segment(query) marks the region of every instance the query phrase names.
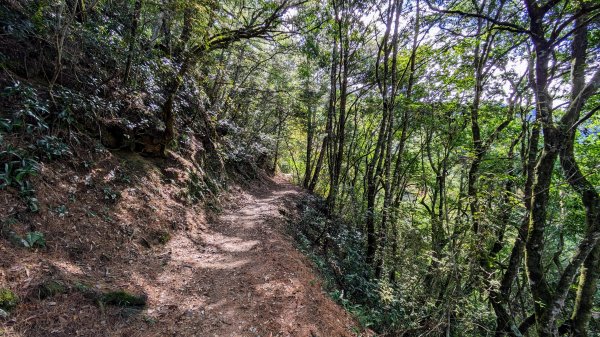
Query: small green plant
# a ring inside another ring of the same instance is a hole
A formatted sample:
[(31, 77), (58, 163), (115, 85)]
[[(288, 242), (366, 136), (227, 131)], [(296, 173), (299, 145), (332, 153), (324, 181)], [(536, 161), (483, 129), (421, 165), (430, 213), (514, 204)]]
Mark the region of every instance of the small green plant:
[(132, 182), (131, 176), (123, 172), (119, 172), (118, 179), (120, 182), (128, 184)]
[(92, 287), (84, 283), (80, 282), (75, 282), (73, 285), (74, 289), (84, 294), (85, 294), (89, 293), (93, 291)]
[(46, 245), (44, 234), (38, 231), (29, 232), (23, 237), (19, 236), (17, 233), (12, 230), (12, 225), (16, 224), (16, 220), (13, 218), (9, 218), (9, 219), (1, 223), (0, 230), (0, 236), (1, 236), (7, 239), (12, 243), (17, 246), (28, 248), (44, 248)]
[(68, 210), (66, 206), (67, 205), (60, 205), (55, 208), (55, 212), (58, 216), (62, 218), (68, 215)]
[(28, 232), (23, 240), (23, 245), (28, 248), (42, 248), (46, 247), (46, 242), (44, 236), (44, 234), (38, 231), (33, 231), (35, 232)]
[(59, 112), (57, 117), (60, 122), (65, 124), (68, 125), (72, 125), (76, 123), (75, 119), (68, 109), (65, 109), (60, 112)]
[(115, 203), (120, 199), (121, 195), (122, 194), (118, 191), (114, 191), (111, 187), (104, 187), (103, 190), (104, 200), (105, 200), (111, 203)]
[(25, 199), (27, 206), (30, 212), (35, 213), (39, 211), (39, 202), (37, 199), (37, 198), (30, 196), (26, 196)]
[[(0, 170), (0, 189), (4, 189), (10, 186), (18, 187), (22, 190), (27, 178), (38, 173), (39, 168), (38, 164), (35, 160), (28, 158), (22, 158), (13, 148), (5, 151), (0, 152), (0, 157), (4, 163), (3, 167)], [(12, 160), (9, 158), (16, 158), (16, 160)]]
[(9, 186), (18, 189), (20, 195), (27, 205), (31, 212), (37, 212), (39, 209), (39, 204), (35, 196), (35, 192), (29, 179), (32, 176), (36, 175), (39, 171), (39, 165), (35, 159), (25, 157), (18, 149), (10, 147), (8, 149), (0, 152), (0, 163), (4, 163), (0, 167), (0, 190), (7, 189)]

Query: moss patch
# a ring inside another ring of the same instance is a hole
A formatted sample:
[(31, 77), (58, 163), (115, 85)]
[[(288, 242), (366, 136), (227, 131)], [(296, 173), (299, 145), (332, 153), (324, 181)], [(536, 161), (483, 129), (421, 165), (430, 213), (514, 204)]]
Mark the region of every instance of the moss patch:
[(8, 311), (12, 309), (19, 303), (19, 299), (17, 295), (15, 294), (10, 290), (6, 288), (0, 288), (0, 309), (2, 309)]
[(141, 295), (136, 295), (123, 291), (116, 291), (112, 292), (108, 292), (101, 296), (100, 302), (107, 305), (112, 305), (124, 307), (145, 307), (147, 300), (147, 296), (143, 294)]
[(37, 295), (39, 299), (43, 299), (51, 297), (59, 294), (63, 294), (69, 291), (68, 287), (60, 281), (50, 280), (39, 285), (37, 289)]
[(164, 245), (165, 244), (169, 242), (171, 238), (170, 233), (166, 231), (162, 231), (157, 233), (157, 239), (159, 243)]

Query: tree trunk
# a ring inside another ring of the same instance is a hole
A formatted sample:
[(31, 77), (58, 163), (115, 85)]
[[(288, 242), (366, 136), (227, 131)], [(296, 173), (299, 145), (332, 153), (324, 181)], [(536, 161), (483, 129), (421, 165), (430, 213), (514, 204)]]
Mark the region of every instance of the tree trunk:
[(132, 15), (131, 30), (130, 28), (129, 43), (128, 54), (124, 73), (123, 78), (123, 84), (127, 86), (129, 79), (130, 74), (133, 60), (135, 53), (135, 47), (137, 38), (137, 34), (142, 5), (142, 0), (136, 0), (134, 5), (134, 9)]
[(174, 110), (174, 102), (185, 77), (190, 69), (195, 63), (192, 58), (188, 56), (184, 60), (176, 76), (167, 87), (166, 94), (167, 98), (162, 108), (162, 118), (165, 125), (165, 130), (161, 144), (161, 154), (166, 157), (166, 152), (169, 147), (172, 146), (177, 137), (176, 122), (176, 113)]
[(303, 187), (307, 189), (310, 185), (312, 170), (312, 156), (313, 148), (314, 132), (314, 128), (312, 118), (312, 110), (310, 106), (308, 106), (307, 111), (307, 140), (306, 153), (305, 170), (303, 183)]
[[(597, 83), (598, 71), (590, 82), (591, 87), (586, 87), (585, 82), (586, 55), (588, 46), (587, 39), (588, 28), (585, 15), (575, 20), (575, 28), (572, 44), (573, 63), (571, 73), (573, 85), (571, 96), (571, 106), (561, 121), (562, 131), (567, 141), (563, 145), (560, 154), (560, 163), (569, 184), (581, 197), (586, 210), (586, 223), (589, 235), (597, 235), (600, 231), (600, 197), (596, 189), (593, 185), (581, 171), (576, 161), (574, 153), (574, 146), (576, 129), (575, 125), (579, 119), (585, 102), (600, 85)], [(596, 237), (596, 243), (593, 249), (584, 261), (580, 274), (576, 300), (571, 320), (571, 329), (573, 336), (587, 336), (587, 327), (590, 321), (594, 298), (600, 276), (600, 244)]]
[(314, 172), (311, 179), (308, 189), (312, 193), (316, 187), (319, 178), (323, 163), (326, 150), (327, 146), (328, 139), (326, 135), (322, 142), (321, 149), (319, 153), (319, 156), (316, 163)]

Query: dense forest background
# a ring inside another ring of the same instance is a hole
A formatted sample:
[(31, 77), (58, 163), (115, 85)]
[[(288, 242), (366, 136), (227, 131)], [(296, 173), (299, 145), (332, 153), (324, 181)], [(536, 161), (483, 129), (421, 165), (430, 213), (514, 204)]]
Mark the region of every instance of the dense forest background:
[[(76, 148), (90, 147), (94, 138), (110, 149), (138, 152), (153, 157), (192, 156), (202, 170), (195, 179), (206, 186), (220, 182), (224, 173), (254, 177), (258, 171), (281, 172), (316, 196), (302, 205), (303, 217), (297, 237), (330, 280), (334, 297), (376, 332), (392, 335), (501, 336), (597, 336), (600, 331), (600, 295), (597, 290), (600, 273), (600, 95), (600, 4), (590, 0), (484, 0), (462, 1), (430, 0), (225, 0), (118, 0), (5, 0), (0, 2), (0, 72), (1, 98), (0, 186), (18, 190), (25, 206), (33, 213), (38, 209), (35, 187), (29, 179), (37, 173), (38, 163), (72, 156)], [(190, 151), (194, 139), (201, 143), (201, 151)]]

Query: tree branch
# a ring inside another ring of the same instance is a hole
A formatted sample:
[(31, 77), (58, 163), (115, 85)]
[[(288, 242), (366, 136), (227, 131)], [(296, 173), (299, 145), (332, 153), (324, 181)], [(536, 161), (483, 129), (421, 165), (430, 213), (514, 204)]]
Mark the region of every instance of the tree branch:
[(509, 31), (517, 33), (523, 33), (530, 34), (531, 32), (523, 27), (513, 23), (499, 20), (486, 15), (481, 14), (477, 13), (469, 13), (457, 10), (447, 10), (438, 8), (434, 6), (430, 3), (430, 0), (425, 0), (426, 3), (430, 10), (440, 13), (449, 14), (472, 18), (480, 18), (492, 23), (496, 25), (496, 27), (491, 27), (492, 29), (496, 29)]

